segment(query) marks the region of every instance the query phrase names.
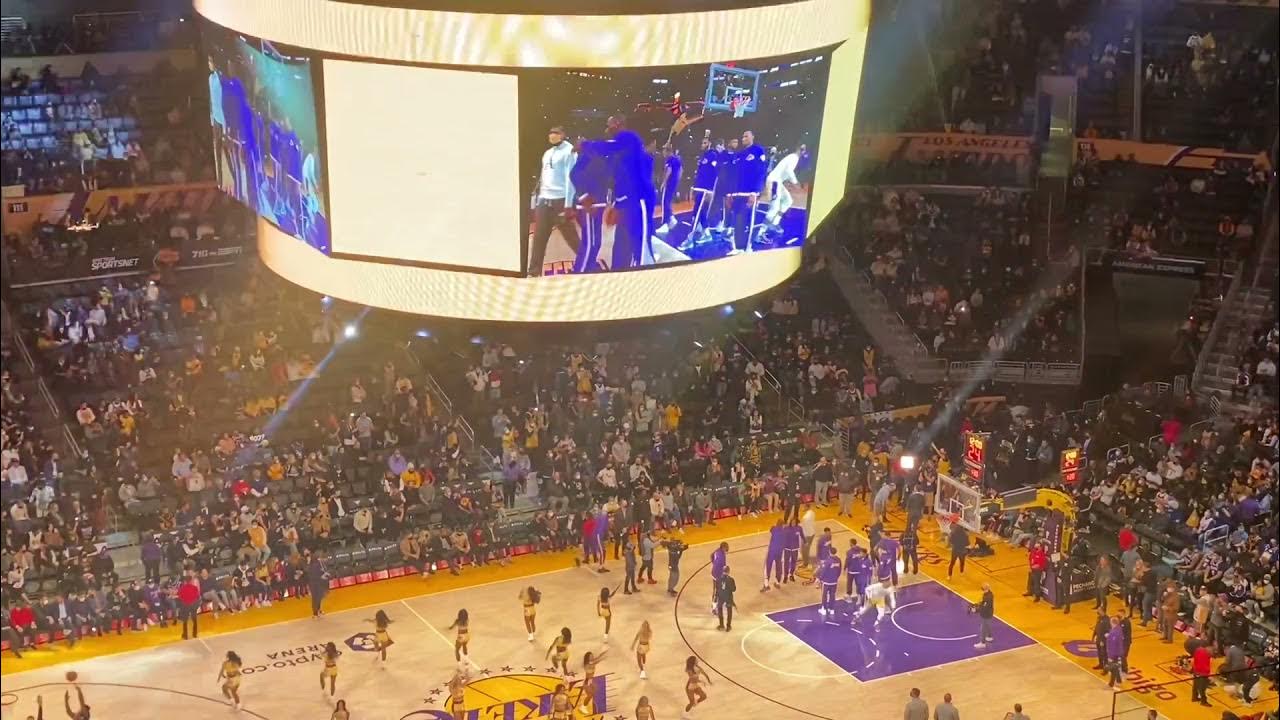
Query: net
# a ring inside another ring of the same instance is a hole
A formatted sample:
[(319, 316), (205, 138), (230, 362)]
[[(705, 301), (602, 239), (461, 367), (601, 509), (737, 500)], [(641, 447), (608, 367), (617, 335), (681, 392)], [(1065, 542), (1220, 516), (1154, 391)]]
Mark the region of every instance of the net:
[(959, 515), (952, 513), (935, 513), (940, 532), (943, 537), (949, 536), (952, 526), (959, 521)]
[(944, 516), (955, 518), (952, 522), (956, 522), (972, 532), (979, 532), (981, 528), (981, 504), (982, 496), (980, 490), (946, 475), (939, 474), (937, 492), (935, 496), (934, 509), (940, 518)]

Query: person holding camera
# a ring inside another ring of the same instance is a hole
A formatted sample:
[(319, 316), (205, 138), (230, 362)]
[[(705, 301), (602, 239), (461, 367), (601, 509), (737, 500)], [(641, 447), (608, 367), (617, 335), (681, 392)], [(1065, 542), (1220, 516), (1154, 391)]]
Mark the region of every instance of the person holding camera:
[(680, 578), (680, 572), (679, 565), (683, 552), (689, 547), (677, 538), (662, 541), (662, 545), (668, 550), (668, 571), (669, 569), (667, 595), (674, 596), (678, 594), (676, 588)]
[(980, 624), (979, 640), (973, 647), (980, 649), (985, 649), (988, 643), (993, 641), (991, 623), (994, 616), (994, 596), (989, 583), (984, 583), (982, 587), (983, 593), (979, 602), (970, 606), (970, 612), (978, 616)]

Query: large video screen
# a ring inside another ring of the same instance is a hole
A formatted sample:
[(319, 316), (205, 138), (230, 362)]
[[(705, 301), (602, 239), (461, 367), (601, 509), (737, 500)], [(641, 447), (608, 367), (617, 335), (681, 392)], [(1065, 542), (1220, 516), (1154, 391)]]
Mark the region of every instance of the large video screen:
[(657, 68), (524, 70), (520, 76), (520, 175), (529, 213), (522, 226), (526, 273), (533, 276), (621, 271), (800, 246), (805, 239), (830, 65), (830, 48), (790, 56)]
[(206, 51), (217, 181), (222, 189), (289, 234), (326, 254), (331, 250), (323, 159), (317, 120), (313, 60), (298, 52), (266, 41), (243, 36), (216, 24), (205, 22), (202, 31)]

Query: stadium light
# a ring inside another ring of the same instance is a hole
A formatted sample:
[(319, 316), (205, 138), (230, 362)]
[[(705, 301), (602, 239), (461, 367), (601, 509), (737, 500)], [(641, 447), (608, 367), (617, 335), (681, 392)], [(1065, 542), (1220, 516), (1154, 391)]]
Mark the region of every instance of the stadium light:
[(431, 338), (431, 332), (426, 329), (420, 329), (415, 333), (417, 337), (422, 338)]
[(722, 307), (722, 314), (726, 316), (732, 315), (735, 311), (733, 305), (729, 304)]
[(358, 334), (358, 327), (353, 323), (349, 323), (344, 327), (343, 332), (344, 338), (349, 339), (355, 338)]
[(756, 310), (753, 313), (757, 319), (764, 319), (764, 315), (758, 310)]
[(916, 456), (909, 454), (905, 454), (899, 457), (899, 468), (904, 471), (910, 471), (915, 469), (916, 465)]

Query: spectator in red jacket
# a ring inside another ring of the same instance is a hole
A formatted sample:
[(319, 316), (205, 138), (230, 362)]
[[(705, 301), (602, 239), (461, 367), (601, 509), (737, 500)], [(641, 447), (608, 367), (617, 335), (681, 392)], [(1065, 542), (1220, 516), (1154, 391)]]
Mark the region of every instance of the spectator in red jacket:
[(1138, 538), (1131, 524), (1126, 523), (1119, 532), (1118, 537), (1118, 542), (1121, 553), (1122, 553), (1134, 547), (1138, 544)]
[(1042, 581), (1048, 565), (1048, 557), (1044, 540), (1037, 540), (1032, 545), (1029, 551), (1029, 562), (1030, 570), (1027, 590), (1024, 596), (1033, 597), (1035, 602), (1040, 602), (1042, 594)]
[(10, 643), (10, 649), (17, 657), (21, 659), (21, 650), (29, 644), (34, 645), (35, 624), (36, 620), (34, 610), (24, 596), (22, 603), (17, 605), (9, 612), (9, 627), (11, 631), (5, 639)]
[(200, 587), (194, 575), (187, 575), (183, 580), (177, 591), (177, 596), (179, 604), (178, 608), (183, 627), (183, 640), (188, 639), (188, 622), (190, 622), (191, 636), (198, 638), (198, 617), (200, 610), (200, 603), (202, 595)]
[(1192, 700), (1197, 702), (1209, 708), (1210, 704), (1207, 698), (1207, 690), (1210, 683), (1209, 679), (1211, 672), (1211, 655), (1207, 644), (1201, 642), (1192, 654), (1192, 667), (1193, 675)]

